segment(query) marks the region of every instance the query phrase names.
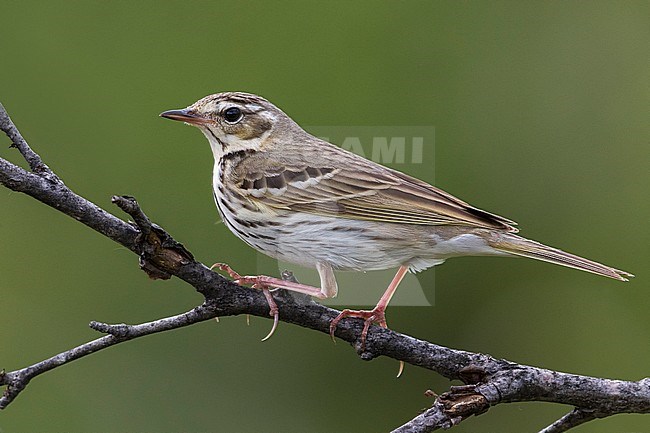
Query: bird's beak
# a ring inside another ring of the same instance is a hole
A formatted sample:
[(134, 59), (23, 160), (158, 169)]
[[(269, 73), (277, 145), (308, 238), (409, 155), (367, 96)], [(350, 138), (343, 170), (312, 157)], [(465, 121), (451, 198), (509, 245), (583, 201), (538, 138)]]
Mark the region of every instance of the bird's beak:
[(211, 120), (200, 116), (186, 108), (187, 109), (170, 110), (162, 112), (159, 116), (173, 120), (182, 121), (189, 124), (200, 125), (209, 123)]

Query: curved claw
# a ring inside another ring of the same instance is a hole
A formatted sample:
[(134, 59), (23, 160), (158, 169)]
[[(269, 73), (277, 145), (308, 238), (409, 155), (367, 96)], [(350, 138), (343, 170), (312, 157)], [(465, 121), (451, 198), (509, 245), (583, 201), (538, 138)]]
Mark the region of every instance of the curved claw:
[(273, 325), (270, 331), (261, 341), (263, 342), (268, 340), (274, 333), (277, 328), (279, 321), (279, 314), (276, 312), (274, 315), (274, 320)]
[(400, 360), (399, 362), (399, 366), (398, 373), (396, 377), (396, 378), (400, 378), (404, 370), (405, 362)]
[(274, 333), (278, 325), (279, 319), (279, 311), (275, 302), (268, 288), (256, 284), (252, 287), (256, 288), (260, 288), (267, 300), (269, 307), (269, 315), (274, 317), (274, 321), (273, 325), (267, 336), (260, 340), (263, 342), (269, 339)]
[(224, 263), (214, 263), (210, 268), (210, 270), (214, 270), (214, 268), (216, 268), (222, 271), (225, 271), (233, 280), (237, 280), (243, 277), (235, 271), (228, 265)]
[(343, 315), (345, 311), (341, 313), (335, 318), (330, 322), (330, 325), (329, 334), (333, 343), (336, 344), (335, 336), (334, 333), (335, 333), (338, 322), (344, 317)]
[(365, 349), (365, 344), (367, 336), (368, 331), (371, 324), (374, 323), (374, 316), (372, 316), (364, 320), (364, 326), (361, 335), (361, 350), (364, 351)]
[[(334, 334), (336, 330), (338, 324), (343, 318), (350, 317), (362, 317), (358, 315), (360, 312), (356, 310), (344, 309), (339, 315), (330, 322), (330, 330), (329, 334), (333, 342), (336, 344), (335, 336)], [(366, 313), (365, 311), (361, 313)]]

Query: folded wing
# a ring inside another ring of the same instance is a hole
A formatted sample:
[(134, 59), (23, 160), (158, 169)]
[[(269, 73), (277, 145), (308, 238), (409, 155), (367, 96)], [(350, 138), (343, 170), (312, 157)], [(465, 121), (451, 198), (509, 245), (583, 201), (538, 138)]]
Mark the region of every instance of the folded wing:
[(427, 183), (336, 148), (340, 153), (333, 157), (328, 157), (329, 149), (308, 159), (303, 155), (296, 156), (286, 155), (286, 160), (274, 161), (262, 152), (250, 157), (255, 159), (239, 165), (235, 171), (240, 193), (250, 200), (252, 204), (278, 210), (288, 210), (335, 217), (393, 223), (427, 225), (463, 225), (517, 232), (514, 221), (481, 210)]

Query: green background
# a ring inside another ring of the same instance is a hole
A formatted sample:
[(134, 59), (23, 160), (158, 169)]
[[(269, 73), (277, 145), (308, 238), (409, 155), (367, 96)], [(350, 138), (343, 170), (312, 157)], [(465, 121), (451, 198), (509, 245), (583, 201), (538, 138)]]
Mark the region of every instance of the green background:
[[(200, 132), (156, 116), (165, 109), (184, 107), (204, 95), (227, 89), (261, 93), (303, 125), (431, 125), (436, 129), (435, 163), (396, 167), (439, 186), (477, 206), (519, 221), (523, 235), (635, 273), (637, 278), (626, 284), (534, 261), (493, 258), (459, 258), (417, 276), (434, 307), (389, 307), (388, 320), (393, 329), (433, 342), (566, 372), (633, 380), (649, 376), (650, 337), (649, 121), (649, 2), (326, 2), (4, 2), (0, 7), (0, 99), (27, 139), (73, 190), (118, 215), (110, 200), (112, 194), (136, 195), (146, 211), (204, 262), (225, 261), (244, 273), (255, 272), (256, 254), (219, 224), (210, 189), (212, 155)], [(363, 363), (347, 344), (332, 344), (327, 336), (283, 323), (271, 341), (260, 343), (271, 323), (261, 318), (232, 317), (125, 343), (40, 376), (0, 416), (0, 432), (280, 432), (387, 431), (407, 421), (433, 402), (422, 394), (427, 388), (442, 393), (451, 383), (430, 371), (408, 366), (401, 380), (394, 379), (398, 362), (385, 358)], [(86, 326), (90, 320), (138, 323), (185, 311), (202, 299), (182, 280), (149, 281), (131, 253), (67, 217), (23, 195), (0, 188), (0, 368), (15, 370), (98, 336)], [(552, 422), (571, 408), (543, 403), (500, 405), (454, 429), (459, 432), (533, 432)], [(584, 425), (575, 432), (650, 432), (650, 418), (638, 415), (622, 415)], [(5, 137), (0, 156), (24, 165)]]

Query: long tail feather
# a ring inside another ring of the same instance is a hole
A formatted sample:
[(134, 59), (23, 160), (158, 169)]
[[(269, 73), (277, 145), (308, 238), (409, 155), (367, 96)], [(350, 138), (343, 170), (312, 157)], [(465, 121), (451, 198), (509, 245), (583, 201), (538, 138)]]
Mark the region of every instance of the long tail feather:
[(516, 235), (505, 235), (496, 240), (490, 240), (489, 242), (492, 247), (500, 251), (519, 256), (527, 257), (589, 272), (622, 281), (628, 281), (633, 275), (627, 272), (610, 267), (597, 262), (568, 253)]

